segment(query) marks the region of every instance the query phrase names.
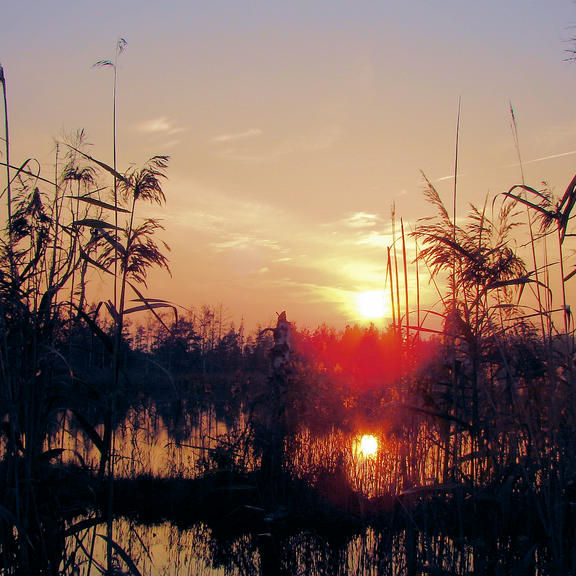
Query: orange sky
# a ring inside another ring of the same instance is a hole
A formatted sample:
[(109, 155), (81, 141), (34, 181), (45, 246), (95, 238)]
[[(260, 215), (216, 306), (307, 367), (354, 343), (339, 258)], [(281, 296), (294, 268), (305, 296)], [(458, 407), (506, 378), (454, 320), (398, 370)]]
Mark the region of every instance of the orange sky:
[(170, 299), (184, 306), (223, 305), (228, 320), (244, 319), (248, 327), (270, 324), (283, 309), (299, 326), (325, 323), (339, 327), (359, 318), (353, 308), (357, 291), (384, 289), (392, 204), (410, 231), (418, 218), (432, 213), (423, 200), (421, 170), (436, 184), (448, 203), (451, 197), (458, 99), (462, 101), (459, 184), (460, 214), (466, 214), (468, 202), (483, 203), (486, 194), (499, 194), (521, 181), (509, 119), (509, 101), (515, 106), (527, 183), (537, 187), (545, 179), (560, 194), (573, 176), (576, 157), (576, 125), (573, 103), (576, 85), (576, 64), (567, 62), (576, 10), (572, 0), (487, 2), (406, 0), (402, 2), (303, 0), (281, 2), (232, 0), (174, 2), (126, 1), (18, 1), (4, 7), (0, 57), (7, 79), (14, 163), (34, 155), (50, 170), (55, 140), (84, 127), (95, 156), (111, 163), (111, 71), (91, 68), (96, 61), (113, 58), (116, 39), (124, 36), (129, 44), (119, 60), (118, 131), (120, 169), (158, 153), (172, 156), (165, 190), (169, 203), (160, 214), (167, 229), (162, 238), (170, 244), (173, 277), (153, 274), (148, 295)]

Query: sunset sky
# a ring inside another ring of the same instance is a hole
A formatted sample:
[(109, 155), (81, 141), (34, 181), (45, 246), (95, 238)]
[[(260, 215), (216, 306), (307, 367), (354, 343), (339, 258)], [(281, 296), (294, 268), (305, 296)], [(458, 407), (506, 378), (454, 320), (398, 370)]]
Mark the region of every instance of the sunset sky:
[(227, 319), (248, 326), (269, 325), (282, 310), (300, 326), (343, 325), (357, 320), (356, 293), (384, 289), (392, 205), (409, 232), (418, 218), (433, 214), (424, 201), (422, 171), (436, 185), (448, 204), (452, 198), (457, 107), (460, 98), (459, 214), (466, 215), (470, 201), (482, 205), (486, 194), (497, 195), (521, 180), (510, 124), (509, 102), (515, 109), (526, 182), (537, 188), (544, 179), (561, 195), (576, 169), (576, 63), (568, 61), (576, 22), (576, 4), (571, 0), (440, 0), (433, 2), (422, 0), (305, 0), (71, 1), (13, 0), (3, 5), (0, 56), (7, 82), (13, 161), (18, 164), (31, 155), (41, 161), (50, 175), (56, 142), (84, 127), (94, 156), (112, 162), (112, 71), (91, 66), (99, 60), (113, 59), (118, 37), (129, 42), (118, 63), (118, 122), (119, 168), (138, 165), (154, 154), (171, 155), (166, 208), (158, 213), (167, 229), (162, 237), (171, 247), (172, 276), (153, 274), (147, 295), (169, 299), (183, 306), (222, 305)]

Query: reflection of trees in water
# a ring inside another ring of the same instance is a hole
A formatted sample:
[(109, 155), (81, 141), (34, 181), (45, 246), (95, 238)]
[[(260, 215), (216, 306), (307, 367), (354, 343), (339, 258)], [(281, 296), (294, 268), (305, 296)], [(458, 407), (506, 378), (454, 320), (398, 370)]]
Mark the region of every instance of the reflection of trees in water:
[[(143, 525), (121, 519), (116, 522), (115, 529), (118, 544), (133, 558), (141, 574), (169, 576), (185, 574), (216, 576), (305, 575), (309, 576), (361, 574), (367, 576), (399, 576), (421, 574), (476, 574), (497, 573), (516, 574), (531, 573), (534, 550), (522, 549), (522, 543), (506, 541), (489, 543), (481, 539), (468, 541), (437, 532), (429, 525), (395, 530), (392, 525), (368, 526), (350, 530), (343, 526), (334, 525), (323, 529), (292, 531), (273, 530), (269, 532), (236, 534), (225, 532), (215, 532), (202, 522), (182, 530), (170, 523)], [(97, 541), (94, 554), (97, 561), (104, 556), (104, 544)], [(118, 566), (122, 569), (122, 558), (117, 558)]]
[[(169, 523), (150, 525), (137, 524), (124, 518), (116, 521), (114, 528), (117, 542), (135, 562), (137, 568), (142, 575), (155, 574), (169, 576), (179, 574), (192, 574), (196, 576), (222, 574), (222, 570), (213, 570), (213, 544), (211, 532), (205, 525), (200, 523), (183, 531)], [(105, 553), (105, 542), (100, 538), (95, 538), (94, 555), (95, 567), (102, 563)], [(76, 565), (87, 566), (90, 546), (84, 546), (84, 554), (81, 549), (76, 549)], [(122, 558), (116, 557), (116, 563), (120, 570), (124, 569)], [(69, 556), (74, 547), (69, 547)]]
[[(315, 490), (309, 503), (326, 516), (316, 521), (308, 517), (305, 529), (289, 528), (277, 517), (257, 531), (240, 525), (241, 534), (232, 531), (225, 516), (217, 524), (217, 533), (199, 522), (182, 531), (170, 523), (145, 527), (119, 519), (115, 533), (118, 543), (135, 559), (142, 574), (224, 574), (231, 575), (306, 574), (311, 576), (329, 574), (399, 574), (488, 572), (499, 569), (507, 573), (530, 570), (534, 561), (534, 539), (511, 538), (515, 528), (492, 530), (498, 511), (478, 510), (464, 506), (458, 511), (467, 523), (477, 524), (477, 529), (463, 531), (454, 518), (453, 499), (446, 499), (448, 509), (440, 505), (442, 494), (434, 492), (436, 481), (427, 486), (433, 466), (422, 459), (433, 444), (435, 428), (422, 419), (419, 430), (413, 429), (410, 436), (418, 439), (418, 454), (413, 454), (404, 471), (398, 461), (407, 456), (400, 446), (407, 436), (385, 426), (383, 430), (370, 429), (378, 439), (379, 451), (369, 460), (354, 450), (354, 434), (338, 429), (322, 434), (305, 429), (289, 434), (286, 444), (287, 464), (292, 480), (302, 479)], [(128, 478), (147, 470), (173, 477), (195, 477), (208, 470), (229, 470), (237, 464), (225, 458), (237, 449), (242, 430), (249, 430), (248, 421), (239, 419), (237, 428), (229, 428), (213, 408), (190, 413), (183, 409), (178, 426), (178, 443), (171, 434), (174, 429), (166, 425), (164, 408), (144, 402), (128, 412), (128, 419), (118, 428), (117, 449), (123, 453), (117, 468)], [(359, 492), (378, 497), (401, 488), (405, 473), (431, 492), (416, 493), (377, 518), (372, 516), (347, 525), (347, 514), (361, 514), (367, 502)], [(243, 470), (254, 470), (253, 460), (243, 462)], [(539, 563), (546, 556), (539, 551)], [(250, 437), (244, 439), (248, 451)], [(323, 508), (319, 499), (327, 500)]]
[[(247, 425), (240, 415), (224, 418), (213, 405), (190, 404), (186, 401), (157, 404), (149, 400), (144, 400), (125, 411), (123, 419), (117, 423), (115, 447), (118, 459), (117, 474), (121, 477), (135, 478), (141, 475), (172, 477), (193, 477), (205, 470), (204, 461), (221, 443), (225, 447), (232, 437), (237, 436)], [(96, 468), (100, 453), (90, 437), (78, 426), (72, 414), (64, 415), (61, 428), (47, 440), (47, 448), (54, 449), (64, 448), (63, 461), (76, 462), (78, 454), (86, 465)], [(96, 424), (96, 432), (103, 424)]]

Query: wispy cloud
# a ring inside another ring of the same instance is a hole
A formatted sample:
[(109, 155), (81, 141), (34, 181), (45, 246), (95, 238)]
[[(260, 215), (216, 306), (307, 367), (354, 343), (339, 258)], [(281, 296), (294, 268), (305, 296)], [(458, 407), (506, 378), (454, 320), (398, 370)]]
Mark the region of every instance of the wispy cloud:
[(391, 230), (391, 224), (386, 222), (381, 215), (367, 212), (356, 212), (345, 217), (337, 221), (323, 224), (325, 229), (330, 230), (332, 243), (334, 240), (334, 235), (350, 249), (353, 246), (364, 246), (369, 248), (384, 249), (393, 244), (393, 236)]
[[(447, 181), (448, 180), (453, 180), (455, 179), (455, 175), (453, 174), (451, 175), (449, 175), (441, 177), (436, 179), (435, 182)], [(458, 174), (458, 176), (459, 178), (465, 176), (464, 174)]]
[[(530, 164), (544, 161), (558, 158), (563, 157), (574, 155), (576, 154), (576, 150), (550, 155), (530, 160), (524, 161), (523, 160), (523, 164)], [(519, 163), (516, 163), (509, 166), (519, 166)]]
[(255, 128), (241, 132), (235, 133), (227, 133), (216, 136), (211, 139), (211, 142), (218, 143), (227, 143), (256, 137), (262, 135), (262, 130)]
[(225, 134), (212, 138), (211, 142), (229, 144), (231, 145), (219, 151), (222, 155), (233, 160), (250, 164), (261, 164), (274, 162), (293, 154), (303, 153), (307, 154), (320, 152), (331, 148), (341, 139), (343, 131), (340, 126), (328, 126), (321, 129), (292, 137), (273, 139), (266, 142), (259, 140), (251, 146), (249, 150), (244, 141), (264, 133), (255, 129), (236, 134)]
[(144, 122), (139, 125), (138, 128), (141, 132), (152, 134), (159, 134), (172, 135), (183, 132), (184, 128), (176, 126), (175, 123), (165, 116), (161, 116)]
[(370, 228), (375, 226), (382, 220), (378, 215), (364, 212), (357, 212), (346, 218), (342, 221), (347, 226), (353, 228)]
[(242, 233), (230, 233), (229, 237), (225, 240), (213, 242), (210, 245), (218, 251), (233, 250), (252, 250), (256, 248), (264, 248), (277, 251), (280, 250), (278, 242), (270, 239), (260, 237), (257, 235), (253, 235)]
[(330, 126), (325, 129), (313, 134), (308, 135), (298, 142), (295, 146), (305, 151), (315, 151), (328, 149), (330, 148), (341, 139), (343, 132), (341, 126)]
[(237, 283), (258, 276), (259, 286), (282, 287), (294, 301), (313, 301), (316, 305), (333, 303), (343, 310), (353, 301), (357, 290), (382, 289), (386, 282), (386, 247), (392, 244), (391, 228), (382, 215), (368, 211), (349, 212), (336, 219), (311, 226), (301, 215), (268, 203), (234, 197), (217, 190), (205, 190), (201, 193), (188, 194), (178, 210), (178, 224), (187, 230), (180, 229), (179, 235), (204, 246), (204, 255), (212, 259), (217, 269), (224, 270)]
[(378, 232), (373, 230), (368, 234), (357, 240), (357, 245), (365, 245), (377, 248), (384, 249), (391, 246), (393, 243), (393, 236), (382, 232)]

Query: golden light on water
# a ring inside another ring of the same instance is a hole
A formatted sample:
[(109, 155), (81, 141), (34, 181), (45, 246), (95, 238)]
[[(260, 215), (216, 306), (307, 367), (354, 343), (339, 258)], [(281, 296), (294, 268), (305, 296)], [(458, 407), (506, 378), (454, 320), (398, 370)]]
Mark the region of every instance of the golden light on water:
[(388, 308), (384, 290), (374, 290), (361, 292), (356, 294), (356, 305), (358, 313), (361, 316), (368, 319), (375, 319), (385, 317), (388, 313)]

